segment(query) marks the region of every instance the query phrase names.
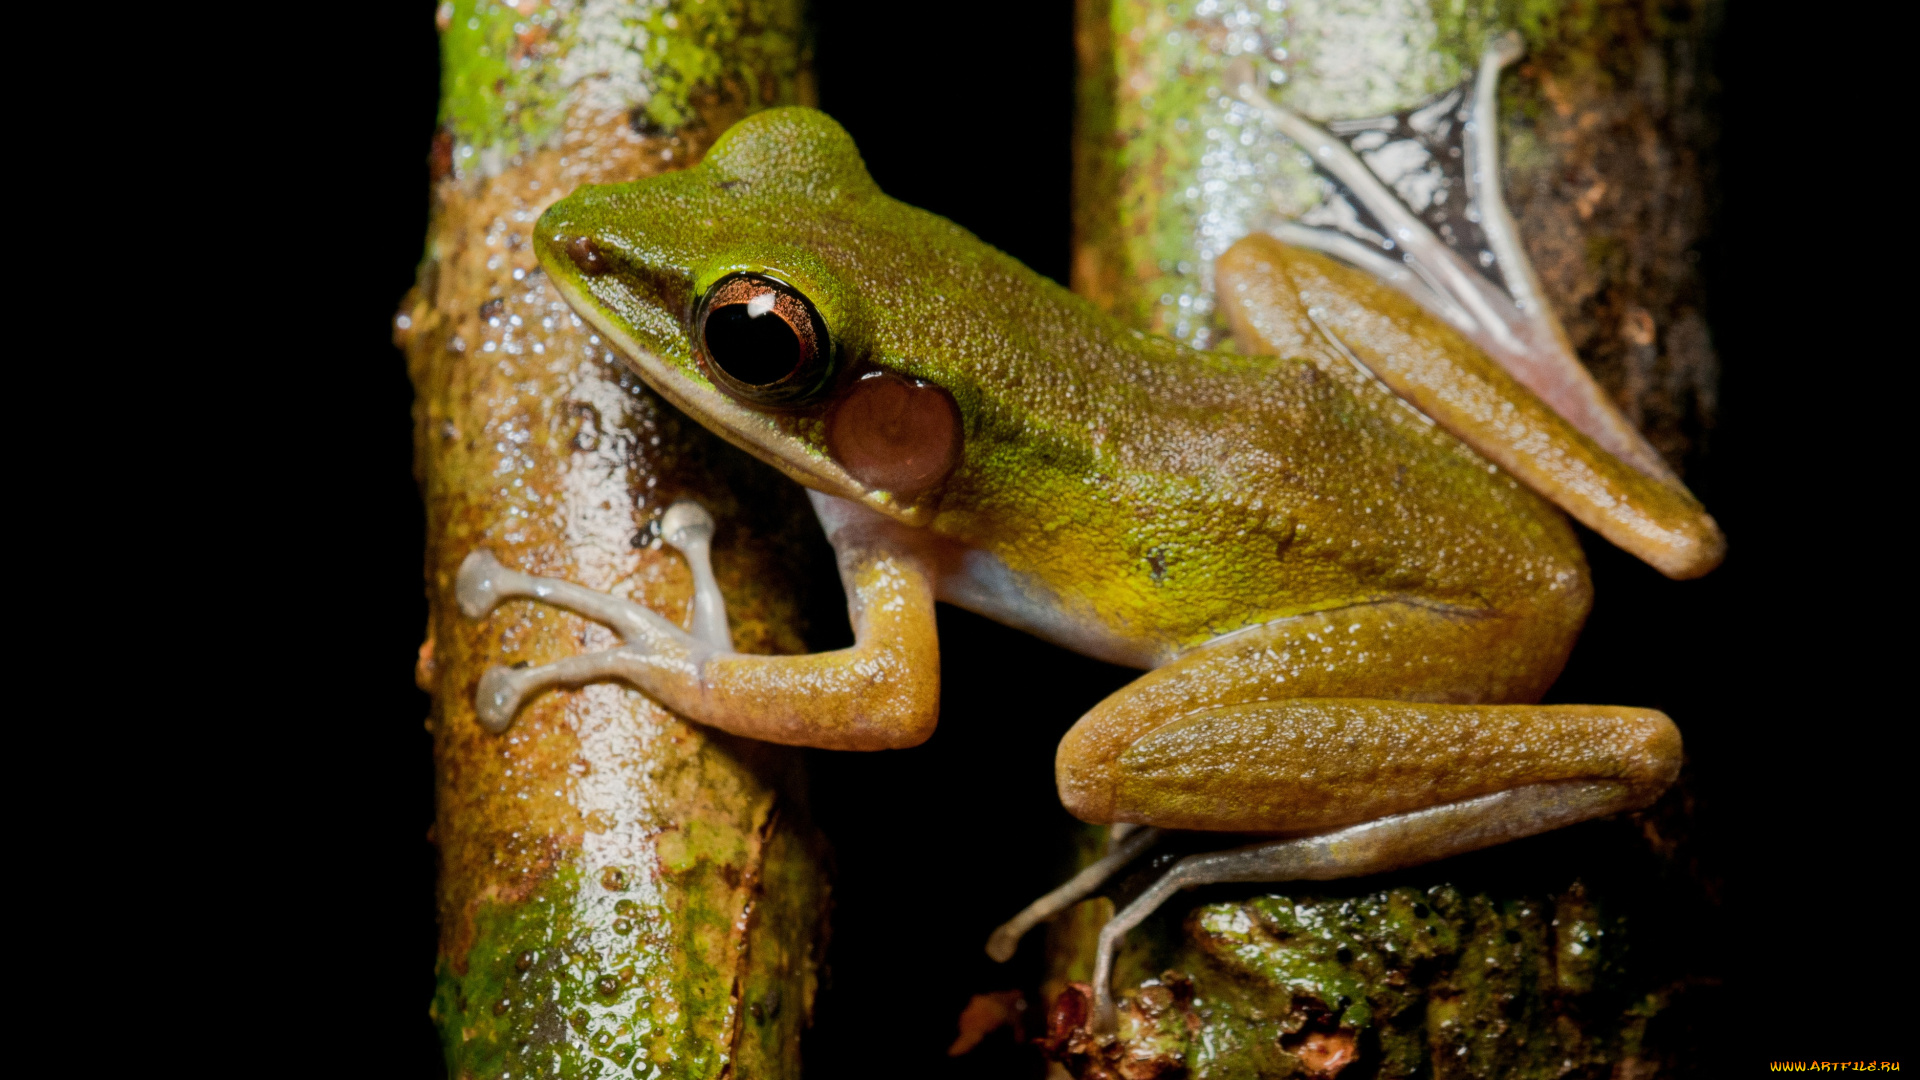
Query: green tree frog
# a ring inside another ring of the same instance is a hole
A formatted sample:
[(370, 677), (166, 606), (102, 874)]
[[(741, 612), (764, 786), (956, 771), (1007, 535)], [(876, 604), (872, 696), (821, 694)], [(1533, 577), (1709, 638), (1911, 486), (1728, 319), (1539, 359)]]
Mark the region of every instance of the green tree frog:
[(560, 293), (668, 401), (806, 487), (838, 558), (856, 641), (849, 649), (794, 657), (735, 653), (706, 549), (715, 524), (696, 503), (675, 504), (661, 521), (662, 537), (685, 555), (697, 585), (689, 629), (625, 599), (507, 569), (482, 549), (464, 563), (456, 594), (473, 618), (514, 597), (558, 605), (612, 626), (624, 645), (535, 668), (492, 670), (477, 689), (478, 721), (504, 731), (522, 702), (550, 687), (623, 679), (689, 718), (753, 739), (853, 751), (915, 746), (934, 730), (938, 696), (934, 601), (945, 600), (1095, 657), (1147, 671), (1078, 720), (1057, 748), (1058, 793), (1076, 816), (1117, 826), (1117, 851), (998, 933), (990, 951), (1008, 955), (1021, 930), (1087, 893), (1163, 828), (1273, 834), (1269, 842), (1187, 859), (1107, 928), (1096, 978), (1096, 1024), (1112, 1024), (1107, 968), (1119, 936), (1175, 889), (1209, 881), (1343, 877), (1413, 864), (1650, 803), (1677, 775), (1681, 738), (1666, 715), (1642, 708), (1534, 705), (1561, 669), (1590, 605), (1587, 567), (1560, 507), (1672, 577), (1704, 574), (1723, 549), (1715, 524), (1675, 479), (1607, 452), (1455, 329), (1373, 276), (1318, 253), (1251, 236), (1221, 257), (1217, 281), (1242, 352), (1200, 351), (1128, 328), (946, 220), (888, 198), (873, 183), (847, 133), (821, 112), (789, 107), (742, 119), (696, 168), (627, 184), (584, 187), (550, 207), (535, 228), (540, 264)]

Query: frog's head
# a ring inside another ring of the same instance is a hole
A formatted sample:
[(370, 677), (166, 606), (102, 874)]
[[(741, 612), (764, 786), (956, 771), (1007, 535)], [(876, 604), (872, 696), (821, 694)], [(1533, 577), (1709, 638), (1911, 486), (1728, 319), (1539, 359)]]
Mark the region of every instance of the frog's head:
[(947, 477), (958, 465), (979, 397), (976, 373), (951, 336), (979, 313), (978, 288), (983, 276), (1031, 286), (1040, 279), (947, 221), (889, 199), (875, 186), (846, 131), (818, 111), (790, 107), (758, 113), (728, 130), (697, 168), (627, 184), (584, 187), (549, 208), (536, 228), (540, 262), (565, 298), (663, 396), (713, 430), (810, 487), (857, 501), (912, 524), (929, 522)]

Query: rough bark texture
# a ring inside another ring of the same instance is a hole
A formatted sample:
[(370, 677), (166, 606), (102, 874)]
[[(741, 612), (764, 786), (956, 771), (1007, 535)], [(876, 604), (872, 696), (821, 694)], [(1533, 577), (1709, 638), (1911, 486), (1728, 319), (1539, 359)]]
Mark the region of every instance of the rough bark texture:
[[(1406, 116), (1469, 80), (1490, 33), (1520, 29), (1529, 54), (1501, 83), (1500, 120), (1508, 200), (1546, 290), (1584, 361), (1676, 466), (1711, 428), (1716, 365), (1701, 314), (1694, 250), (1706, 227), (1712, 128), (1703, 58), (1718, 22), (1717, 4), (1467, 2), (1268, 0), (1079, 0), (1080, 89), (1075, 154), (1075, 289), (1134, 324), (1207, 346), (1233, 347), (1212, 305), (1211, 261), (1237, 238), (1278, 220), (1324, 223), (1337, 190), (1295, 148), (1219, 93), (1220, 74), (1235, 56), (1254, 58), (1273, 98), (1320, 122), (1384, 116), (1404, 136)], [(1709, 904), (1689, 851), (1685, 781), (1653, 810), (1386, 877), (1305, 889), (1220, 887), (1183, 896), (1132, 935), (1115, 979), (1125, 998), (1120, 1039), (1101, 1042), (1078, 1029), (1097, 928), (1177, 854), (1169, 852), (1050, 927), (1051, 1055), (1078, 1077), (1655, 1076), (1689, 1071), (1685, 1050), (1702, 960), (1688, 938)], [(1425, 208), (1427, 221), (1458, 224), (1463, 254), (1475, 239), (1459, 214), (1464, 184), (1442, 149), (1434, 154), (1433, 185), (1454, 195)], [(1097, 854), (1098, 833), (1088, 833), (1085, 857)]]
[(688, 165), (739, 115), (804, 98), (805, 60), (797, 4), (784, 0), (497, 4), (466, 0), (441, 6), (444, 94), (431, 228), (418, 282), (395, 322), (416, 391), (416, 465), (429, 516), (426, 579), (432, 609), (419, 680), (433, 695), (441, 914), (440, 987), (433, 1006), (451, 1076), (798, 1076), (800, 1032), (810, 1014), (825, 931), (824, 848), (808, 821), (798, 753), (731, 738), (687, 722), (623, 685), (599, 685), (537, 697), (503, 736), (485, 732), (472, 714), (476, 680), (489, 665), (545, 662), (615, 643), (610, 630), (550, 607), (515, 600), (480, 621), (463, 618), (450, 593), (459, 561), (484, 546), (510, 566), (619, 593), (678, 618), (691, 603), (690, 573), (657, 536), (656, 518), (678, 496), (698, 497), (720, 522), (714, 558), (739, 647), (750, 652), (800, 651), (796, 537), (810, 520), (798, 489), (710, 436), (649, 393), (564, 305), (539, 272), (527, 232), (546, 204), (581, 183), (628, 180)]
[(1626, 413), (1677, 468), (1698, 449), (1714, 422), (1718, 368), (1703, 311), (1697, 249), (1708, 223), (1715, 135), (1706, 62), (1720, 18), (1718, 3), (1698, 0), (1679, 4), (1577, 3), (1531, 29), (1531, 54), (1502, 85), (1502, 128), (1508, 200), (1535, 268), (1579, 355)]

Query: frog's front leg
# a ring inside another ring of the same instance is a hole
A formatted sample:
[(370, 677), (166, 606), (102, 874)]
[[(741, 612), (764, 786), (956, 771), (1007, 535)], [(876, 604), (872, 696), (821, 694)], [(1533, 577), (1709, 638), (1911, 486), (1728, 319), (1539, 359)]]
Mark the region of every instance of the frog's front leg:
[(1559, 665), (1542, 660), (1559, 650), (1561, 633), (1539, 614), (1466, 611), (1393, 600), (1284, 619), (1218, 640), (1150, 673), (1102, 702), (1068, 733), (1057, 752), (1056, 771), (1063, 802), (1082, 819), (1197, 830), (1291, 834), (1294, 839), (1187, 859), (1103, 931), (1095, 984), (1097, 1021), (1111, 1026), (1110, 963), (1121, 937), (1176, 890), (1210, 882), (1341, 878), (1376, 873), (1468, 851), (1649, 804), (1677, 775), (1681, 739), (1668, 717), (1649, 709), (1474, 703), (1535, 698)]
[(761, 656), (733, 652), (723, 600), (709, 562), (712, 521), (696, 504), (681, 502), (662, 519), (662, 537), (686, 557), (696, 585), (690, 633), (639, 604), (571, 583), (512, 572), (484, 551), (474, 551), (462, 565), (455, 591), (464, 614), (478, 619), (509, 599), (530, 598), (575, 612), (613, 628), (624, 641), (616, 648), (525, 669), (495, 668), (483, 675), (476, 696), (476, 715), (489, 730), (505, 731), (525, 701), (546, 688), (623, 680), (691, 719), (754, 739), (832, 749), (880, 749), (917, 745), (930, 735), (937, 719), (938, 661), (931, 569), (890, 522), (822, 517), (836, 551), (856, 639), (852, 648), (798, 656)]

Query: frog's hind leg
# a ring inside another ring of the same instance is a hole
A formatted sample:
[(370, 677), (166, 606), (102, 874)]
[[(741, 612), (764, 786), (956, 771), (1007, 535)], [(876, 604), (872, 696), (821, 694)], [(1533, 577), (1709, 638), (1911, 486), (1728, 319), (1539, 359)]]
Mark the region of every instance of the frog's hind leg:
[(1372, 873), (1444, 857), (1651, 803), (1677, 775), (1681, 742), (1672, 721), (1657, 711), (1622, 707), (1476, 703), (1536, 698), (1556, 670), (1575, 621), (1555, 622), (1579, 608), (1532, 600), (1501, 611), (1464, 611), (1391, 600), (1283, 619), (1216, 640), (1146, 675), (1097, 705), (1062, 739), (1055, 763), (1062, 802), (1081, 819), (1203, 831), (1283, 834), (1292, 839), (1190, 860), (1102, 935), (1107, 956), (1129, 929), (1175, 890), (1210, 881), (1321, 879)]
[(1337, 879), (1386, 872), (1526, 837), (1636, 806), (1622, 783), (1570, 781), (1533, 784), (1308, 836), (1185, 857), (1104, 925), (1098, 938), (1092, 983), (1094, 991), (1093, 1031), (1110, 1033), (1116, 1029), (1117, 1014), (1112, 988), (1114, 959), (1123, 938), (1177, 892), (1207, 884)]
[(1671, 577), (1690, 578), (1711, 570), (1724, 555), (1725, 541), (1714, 521), (1684, 487), (1648, 476), (1585, 437), (1480, 350), (1369, 274), (1314, 252), (1291, 247), (1268, 235), (1252, 234), (1236, 243), (1215, 264), (1222, 307), (1244, 352), (1307, 358), (1358, 393), (1371, 393), (1376, 383), (1584, 524)]
[(1508, 292), (1504, 292), (1469, 266), (1412, 211), (1339, 138), (1267, 98), (1249, 63), (1240, 62), (1228, 72), (1229, 83), (1238, 97), (1266, 116), (1284, 135), (1307, 151), (1317, 165), (1346, 187), (1384, 227), (1403, 255), (1404, 268), (1335, 232), (1286, 224), (1273, 231), (1279, 239), (1349, 261), (1377, 274), (1461, 332), (1583, 434), (1647, 476), (1667, 484), (1679, 484), (1665, 462), (1615, 406), (1577, 358), (1564, 331), (1548, 305), (1501, 194), (1495, 96), (1501, 71), (1524, 53), (1518, 35), (1509, 33), (1493, 40), (1484, 51), (1475, 83), (1473, 114), (1465, 130), (1469, 194)]
[(1093, 893), (1118, 871), (1153, 846), (1161, 836), (1161, 830), (1122, 823), (1113, 825), (1107, 853), (1080, 871), (1065, 883), (1039, 898), (991, 934), (986, 947), (987, 954), (997, 962), (1005, 962), (1011, 959), (1021, 938), (1035, 926), (1055, 916)]

